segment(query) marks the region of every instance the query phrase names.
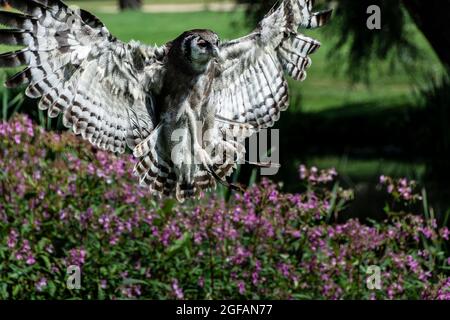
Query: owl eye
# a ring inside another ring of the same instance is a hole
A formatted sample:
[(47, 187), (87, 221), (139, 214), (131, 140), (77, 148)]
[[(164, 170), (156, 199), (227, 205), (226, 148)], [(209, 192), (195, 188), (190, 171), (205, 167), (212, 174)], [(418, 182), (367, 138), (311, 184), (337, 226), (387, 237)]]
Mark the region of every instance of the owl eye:
[(199, 40), (198, 40), (197, 44), (198, 46), (204, 48), (205, 46), (206, 48), (208, 44), (205, 40), (201, 39)]

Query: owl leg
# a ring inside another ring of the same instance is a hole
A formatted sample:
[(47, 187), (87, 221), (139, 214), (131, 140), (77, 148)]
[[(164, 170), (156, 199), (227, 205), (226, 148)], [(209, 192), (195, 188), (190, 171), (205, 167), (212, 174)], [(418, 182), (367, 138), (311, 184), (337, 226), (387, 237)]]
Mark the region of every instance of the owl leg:
[(200, 195), (202, 190), (215, 185), (215, 183), (209, 172), (209, 168), (213, 165), (213, 161), (207, 151), (201, 145), (198, 133), (203, 131), (203, 123), (197, 119), (195, 114), (192, 109), (188, 107), (181, 118), (183, 122), (183, 127), (187, 130), (180, 143), (180, 147), (175, 154), (178, 159), (172, 159), (176, 166), (177, 183), (175, 193), (178, 200), (182, 202), (184, 199)]
[[(198, 132), (203, 132), (201, 126), (201, 122), (197, 121), (194, 113), (190, 108), (187, 112), (188, 120), (188, 128), (192, 141), (194, 160), (195, 158), (195, 164), (203, 164), (207, 168), (213, 164), (210, 156), (204, 148), (200, 145), (198, 137)], [(197, 129), (200, 127), (200, 130)]]

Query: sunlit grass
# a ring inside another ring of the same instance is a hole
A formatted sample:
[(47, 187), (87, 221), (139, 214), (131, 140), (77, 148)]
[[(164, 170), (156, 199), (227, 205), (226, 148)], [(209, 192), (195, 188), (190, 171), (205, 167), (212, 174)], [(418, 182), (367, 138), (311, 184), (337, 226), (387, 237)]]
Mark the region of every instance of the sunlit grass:
[[(73, 1), (69, 0), (64, 2), (70, 5), (78, 6), (88, 10), (92, 10), (96, 11), (107, 10), (111, 8), (118, 8), (119, 0), (93, 0), (95, 1), (87, 0), (77, 0)], [(210, 3), (230, 2), (231, 1), (217, 0), (143, 0), (144, 5), (156, 5), (179, 4), (202, 4), (206, 5)]]
[(229, 39), (245, 34), (249, 31), (245, 28), (241, 28), (232, 24), (241, 24), (244, 19), (244, 12), (234, 12), (230, 13), (222, 12), (165, 13), (157, 13), (159, 14), (136, 12), (126, 12), (120, 14), (98, 13), (98, 15), (107, 26), (112, 33), (122, 40), (127, 41), (133, 39), (152, 44), (163, 44), (173, 39), (186, 30), (198, 28), (212, 29), (218, 33), (222, 39)]

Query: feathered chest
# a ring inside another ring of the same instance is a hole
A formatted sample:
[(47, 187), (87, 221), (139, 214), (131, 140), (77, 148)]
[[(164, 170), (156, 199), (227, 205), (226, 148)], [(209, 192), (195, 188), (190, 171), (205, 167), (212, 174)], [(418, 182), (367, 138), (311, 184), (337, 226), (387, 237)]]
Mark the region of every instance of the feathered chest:
[(211, 94), (212, 86), (216, 72), (216, 66), (212, 63), (201, 73), (194, 73), (182, 65), (169, 63), (165, 75), (160, 93), (156, 98), (160, 104), (157, 104), (162, 113), (167, 112), (173, 112), (188, 107), (196, 112), (203, 112), (208, 103)]

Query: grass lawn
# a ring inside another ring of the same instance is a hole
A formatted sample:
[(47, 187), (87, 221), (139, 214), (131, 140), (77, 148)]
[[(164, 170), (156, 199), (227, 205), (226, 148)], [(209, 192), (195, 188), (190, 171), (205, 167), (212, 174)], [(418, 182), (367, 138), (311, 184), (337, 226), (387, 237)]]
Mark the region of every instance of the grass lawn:
[(249, 31), (241, 26), (244, 16), (242, 12), (227, 13), (211, 12), (169, 13), (152, 13), (126, 12), (120, 14), (98, 13), (99, 18), (103, 21), (112, 33), (122, 40), (127, 41), (133, 39), (152, 44), (162, 44), (175, 38), (185, 30), (199, 28), (207, 28), (212, 29), (218, 33), (222, 38), (227, 39), (246, 34)]
[[(143, 0), (143, 4), (174, 4), (197, 3), (202, 3), (223, 2), (230, 2), (230, 0)], [(115, 5), (120, 1), (116, 0), (62, 0), (65, 2), (71, 4), (86, 6), (88, 5), (93, 7), (97, 7), (103, 5)]]
[[(108, 7), (118, 6), (118, 0), (78, 0), (70, 1), (64, 1), (69, 4), (78, 6), (88, 10), (95, 10), (101, 6)], [(203, 4), (223, 2), (230, 2), (226, 0), (166, 0), (143, 0), (143, 3), (147, 5), (156, 4), (154, 5), (169, 4), (190, 4), (194, 3), (199, 4)]]

